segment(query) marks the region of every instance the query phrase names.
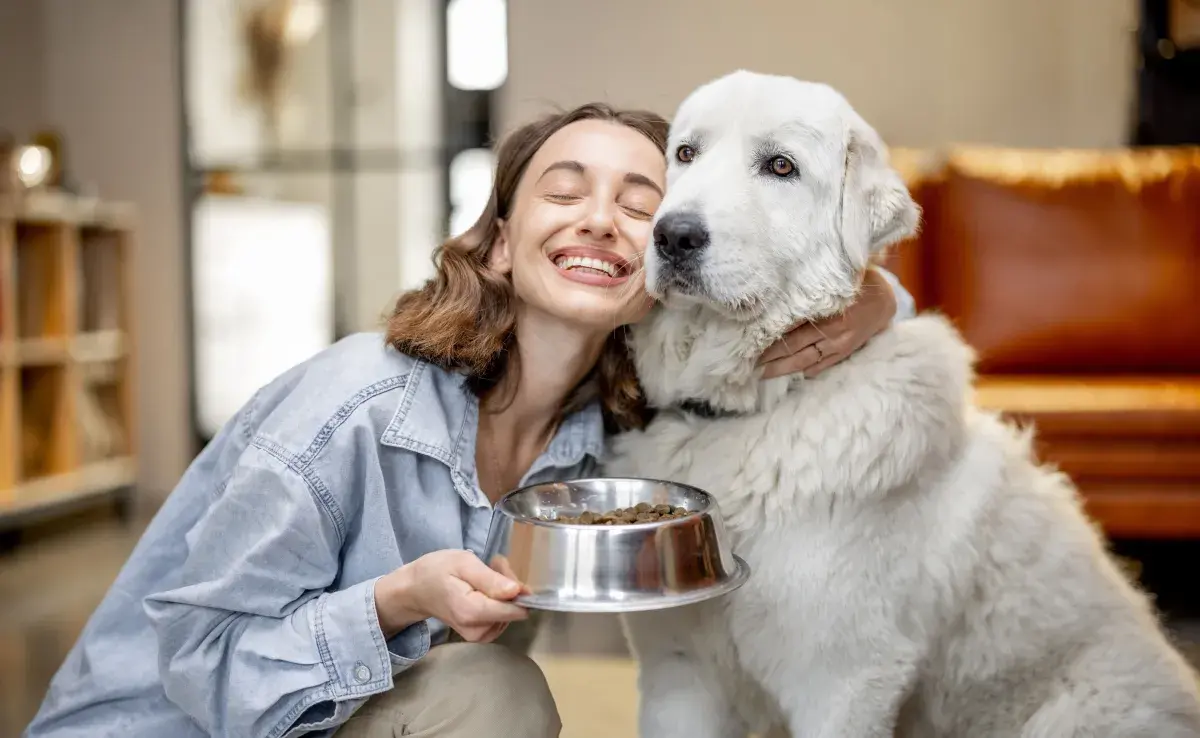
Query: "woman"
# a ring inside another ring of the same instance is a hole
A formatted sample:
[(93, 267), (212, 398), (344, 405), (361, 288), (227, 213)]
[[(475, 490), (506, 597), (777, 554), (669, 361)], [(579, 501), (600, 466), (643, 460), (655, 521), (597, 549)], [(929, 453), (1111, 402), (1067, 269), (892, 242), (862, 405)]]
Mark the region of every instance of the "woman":
[[(484, 214), (468, 233), (441, 246), (436, 279), (399, 299), (385, 339), (365, 334), (348, 338), (263, 387), (196, 459), (154, 520), (57, 676), (28, 736), (286, 736), (306, 734), (450, 736), (548, 736), (558, 734), (558, 717), (544, 679), (527, 656), (490, 642), (528, 612), (512, 603), (520, 585), (480, 562), (494, 501), (519, 484), (591, 474), (604, 445), (604, 430), (639, 426), (647, 415), (619, 328), (643, 317), (650, 306), (636, 270), (665, 184), (666, 122), (656, 115), (591, 105), (523, 127), (501, 145), (493, 193)], [(862, 345), (896, 315), (896, 302), (883, 274), (867, 273), (863, 299), (843, 317), (822, 326), (803, 326), (763, 356), (767, 375), (818, 370)], [(449, 627), (467, 642), (429, 647), (445, 642)]]

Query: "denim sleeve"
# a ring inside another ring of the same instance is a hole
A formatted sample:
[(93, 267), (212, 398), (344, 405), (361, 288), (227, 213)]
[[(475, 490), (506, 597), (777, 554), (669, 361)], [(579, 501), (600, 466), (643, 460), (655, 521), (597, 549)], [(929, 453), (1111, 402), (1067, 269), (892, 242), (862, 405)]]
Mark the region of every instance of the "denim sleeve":
[(916, 313), (915, 301), (913, 297), (901, 283), (897, 277), (889, 271), (879, 267), (874, 267), (888, 282), (892, 287), (897, 303), (897, 309), (893, 319), (893, 323), (915, 317)]
[(430, 643), (427, 623), (419, 622), (385, 643), (374, 604), (375, 578), (338, 589), (342, 517), (323, 483), (257, 446), (250, 446), (239, 461), (232, 477), (188, 535), (189, 555), (172, 589), (148, 596), (143, 604), (158, 637), (160, 675), (168, 697), (213, 736), (289, 736), (331, 729), (346, 721), (369, 696), (391, 689), (394, 676), (426, 655)]

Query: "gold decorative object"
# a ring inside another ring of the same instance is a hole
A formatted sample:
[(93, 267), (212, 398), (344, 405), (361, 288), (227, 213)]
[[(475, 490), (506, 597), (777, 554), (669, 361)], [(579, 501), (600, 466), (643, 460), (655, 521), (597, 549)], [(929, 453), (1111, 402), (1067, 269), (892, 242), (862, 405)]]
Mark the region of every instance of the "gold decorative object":
[(205, 179), (203, 190), (206, 194), (219, 195), (244, 195), (244, 189), (238, 180), (234, 172), (223, 170), (216, 170), (208, 173)]
[(15, 156), (15, 169), (18, 180), (27, 189), (33, 189), (50, 184), (55, 165), (55, 161), (53, 155), (49, 149), (43, 146), (30, 145), (19, 148)]
[(260, 106), (269, 140), (278, 144), (283, 97), (290, 56), (294, 48), (310, 39), (322, 22), (321, 4), (315, 0), (258, 0), (253, 8), (246, 13), (243, 30), (247, 54), (242, 89), (245, 98)]

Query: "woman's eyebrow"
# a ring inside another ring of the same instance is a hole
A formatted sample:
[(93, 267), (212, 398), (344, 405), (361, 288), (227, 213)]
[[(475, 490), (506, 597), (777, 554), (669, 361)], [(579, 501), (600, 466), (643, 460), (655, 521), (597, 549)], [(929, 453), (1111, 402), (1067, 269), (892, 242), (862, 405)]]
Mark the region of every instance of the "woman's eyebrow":
[(580, 162), (572, 160), (563, 160), (552, 163), (548, 166), (539, 177), (539, 181), (552, 171), (563, 170), (574, 172), (583, 175), (586, 171), (586, 167)]
[(652, 180), (644, 175), (638, 173), (630, 172), (625, 175), (624, 180), (627, 184), (641, 185), (649, 187), (657, 192), (660, 198), (664, 196), (662, 188)]

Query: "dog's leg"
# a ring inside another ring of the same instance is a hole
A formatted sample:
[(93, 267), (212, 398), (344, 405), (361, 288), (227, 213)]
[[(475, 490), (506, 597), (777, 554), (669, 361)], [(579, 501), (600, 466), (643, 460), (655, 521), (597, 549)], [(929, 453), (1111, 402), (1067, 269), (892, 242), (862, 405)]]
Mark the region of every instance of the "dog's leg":
[(865, 664), (859, 668), (839, 669), (820, 674), (809, 673), (793, 682), (796, 691), (781, 696), (781, 704), (787, 717), (791, 736), (813, 738), (892, 738), (895, 732), (900, 711), (916, 685), (917, 669), (915, 662), (903, 661), (889, 664)]
[(727, 693), (708, 664), (702, 662), (693, 651), (690, 639), (695, 636), (687, 612), (669, 613), (642, 613), (623, 616), (622, 620), (631, 648), (638, 660), (639, 720), (639, 735), (644, 738), (740, 738), (746, 734), (746, 727), (738, 717)]
[[(1044, 703), (1021, 729), (1020, 738), (1197, 738), (1200, 734), (1200, 704), (1156, 704), (1145, 697), (1152, 689), (1139, 694), (1129, 687), (1101, 689), (1096, 681), (1074, 684), (1063, 678), (1062, 690)], [(1152, 678), (1142, 674), (1142, 679), (1148, 681)], [(1105, 686), (1113, 687), (1111, 682)]]
[(639, 661), (639, 735), (643, 738), (739, 738), (746, 735), (746, 727), (736, 715), (724, 690), (707, 677), (707, 672), (692, 659), (684, 655), (658, 654)]

